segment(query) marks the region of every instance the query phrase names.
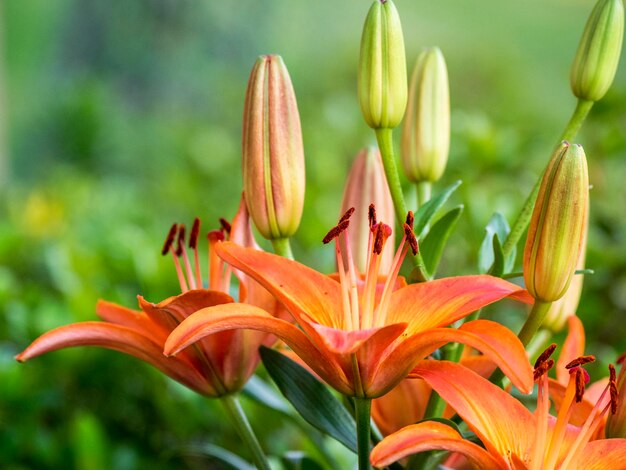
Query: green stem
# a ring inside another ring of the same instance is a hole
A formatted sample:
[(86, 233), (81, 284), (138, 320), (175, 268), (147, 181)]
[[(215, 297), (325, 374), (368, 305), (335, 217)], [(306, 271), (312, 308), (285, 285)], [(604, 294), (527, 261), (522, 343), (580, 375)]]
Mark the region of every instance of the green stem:
[(357, 433), (358, 455), (358, 466), (359, 470), (368, 470), (371, 468), (369, 460), (370, 450), (370, 430), (371, 408), (371, 399), (355, 397), (354, 399)]
[(419, 207), (423, 206), (431, 197), (432, 189), (432, 183), (429, 181), (421, 181), (416, 184), (417, 190), (417, 199)]
[(441, 418), (445, 409), (445, 403), (438, 393), (433, 390), (430, 395), (424, 415), (424, 419)]
[(263, 451), (239, 402), (237, 395), (226, 395), (219, 398), (224, 407), (232, 423), (240, 437), (252, 454), (257, 468), (263, 470), (272, 470)]
[[(386, 176), (393, 202), (398, 226), (401, 226), (407, 215), (407, 210), (397, 169), (394, 155), (392, 133), (392, 129), (388, 128), (380, 128), (375, 130), (377, 140)], [(412, 259), (414, 265), (417, 270), (417, 280), (421, 281), (425, 281), (430, 279), (423, 260), (419, 251)]]
[(528, 345), (526, 349), (528, 355), (532, 363), (532, 360), (545, 350), (546, 346), (553, 336), (553, 332), (548, 329), (544, 328), (540, 328), (539, 330)]
[(292, 260), (294, 259), (293, 254), (291, 249), (290, 240), (287, 236), (286, 238), (273, 239), (271, 240), (273, 247), (274, 251), (276, 254), (286, 258)]
[[(539, 191), (540, 183), (542, 178), (540, 177), (537, 181), (532, 191), (528, 197), (512, 227), (510, 232), (505, 241), (502, 248), (503, 252), (505, 258), (509, 256), (513, 249), (517, 244), (527, 227), (531, 218), (536, 198)], [(583, 123), (594, 103), (594, 101), (578, 100), (576, 107), (568, 123), (559, 139), (559, 143), (564, 140), (570, 141), (575, 138)]]

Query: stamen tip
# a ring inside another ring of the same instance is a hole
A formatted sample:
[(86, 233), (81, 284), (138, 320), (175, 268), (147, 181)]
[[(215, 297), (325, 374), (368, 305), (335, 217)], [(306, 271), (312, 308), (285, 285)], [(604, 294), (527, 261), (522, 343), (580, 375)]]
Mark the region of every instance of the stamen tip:
[(178, 226), (175, 222), (170, 228), (161, 252), (162, 255), (166, 255), (170, 250), (175, 238)]
[(197, 216), (194, 220), (192, 228), (190, 235), (189, 243), (189, 247), (192, 249), (196, 249), (197, 247), (197, 243), (200, 227), (200, 220)]
[(219, 221), (222, 228), (227, 235), (230, 235), (232, 228), (231, 224), (225, 219), (224, 218), (220, 218)]

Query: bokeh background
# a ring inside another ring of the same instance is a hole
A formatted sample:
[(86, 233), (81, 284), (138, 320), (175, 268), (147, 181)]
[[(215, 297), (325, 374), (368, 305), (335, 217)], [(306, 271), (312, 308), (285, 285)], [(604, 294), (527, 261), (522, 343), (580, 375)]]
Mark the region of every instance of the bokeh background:
[[(240, 148), (241, 118), (247, 77), (256, 57), (263, 53), (281, 53), (289, 69), (299, 101), (306, 155), (307, 189), (303, 222), (294, 242), (295, 257), (321, 270), (332, 270), (332, 250), (322, 248), (320, 240), (338, 216), (343, 182), (355, 153), (375, 139), (361, 118), (356, 97), (356, 69), (362, 23), (371, 2), (260, 0), (221, 1), (169, 0), (1, 0), (0, 5), (0, 467), (9, 469), (218, 467), (202, 458), (191, 458), (188, 446), (210, 442), (238, 452), (241, 448), (218, 405), (189, 393), (145, 364), (117, 353), (91, 348), (60, 351), (19, 366), (12, 357), (43, 331), (75, 321), (94, 319), (94, 304), (100, 297), (134, 307), (138, 293), (155, 302), (179, 291), (170, 260), (159, 257), (162, 241), (172, 221), (189, 223), (198, 215), (210, 226), (220, 217), (232, 218), (241, 192)], [(452, 144), (448, 170), (435, 191), (460, 178), (464, 182), (451, 201), (465, 204), (465, 211), (445, 253), (439, 275), (475, 273), (477, 254), (487, 221), (496, 209), (512, 220), (536, 180), (576, 103), (569, 90), (568, 70), (593, 0), (528, 0), (520, 3), (495, 0), (397, 0), (404, 27), (408, 63), (411, 68), (421, 47), (439, 45), (448, 61), (452, 100)], [(621, 66), (611, 91), (592, 111), (578, 139), (586, 147), (592, 185), (588, 266), (596, 272), (587, 278), (579, 312), (588, 332), (588, 350), (607, 362), (626, 349), (626, 112), (626, 67)], [(264, 444), (276, 455), (305, 444), (296, 426), (281, 427), (274, 413), (250, 401), (244, 402), (255, 426), (265, 429)]]

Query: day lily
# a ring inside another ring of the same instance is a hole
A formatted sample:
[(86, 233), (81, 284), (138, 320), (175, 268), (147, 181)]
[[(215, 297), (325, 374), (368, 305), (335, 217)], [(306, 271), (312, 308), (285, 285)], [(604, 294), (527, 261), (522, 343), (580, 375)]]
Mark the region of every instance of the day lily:
[[(274, 334), (285, 342), (316, 374), (342, 394), (360, 398), (374, 398), (383, 395), (401, 381), (418, 361), (450, 341), (468, 344), (491, 358), (521, 390), (529, 392), (532, 385), (532, 373), (523, 348), (515, 336), (506, 328), (492, 321), (482, 320), (467, 322), (457, 329), (445, 327), (482, 307), (505, 297), (530, 302), (530, 298), (523, 289), (504, 280), (486, 275), (454, 277), (408, 286), (397, 273), (408, 250), (417, 251), (417, 242), (412, 231), (412, 213), (408, 216), (404, 234), (389, 272), (383, 277), (379, 271), (380, 255), (391, 232), (391, 227), (375, 220), (375, 211), (370, 212), (370, 249), (366, 273), (363, 278), (359, 277), (352, 261), (349, 239), (346, 234), (351, 213), (350, 209), (325, 238), (325, 243), (335, 239), (338, 280), (320, 273), (297, 262), (228, 242), (219, 243), (214, 247), (219, 256), (233, 267), (251, 276), (282, 302), (292, 315), (296, 324), (274, 317), (258, 307), (247, 305), (236, 308), (226, 305), (206, 307), (185, 320), (172, 332), (165, 345), (165, 354), (176, 354), (192, 344), (218, 332), (243, 329), (252, 329)], [(344, 264), (341, 246), (346, 246), (348, 263)]]
[(382, 467), (411, 454), (431, 450), (445, 450), (463, 454), (475, 468), (500, 470), (609, 469), (623, 468), (626, 457), (626, 439), (609, 439), (590, 441), (603, 416), (615, 409), (617, 397), (614, 368), (610, 382), (596, 403), (593, 412), (581, 427), (569, 423), (573, 403), (581, 400), (588, 377), (582, 366), (588, 359), (583, 357), (568, 363), (570, 377), (565, 398), (557, 417), (549, 416), (548, 382), (547, 371), (555, 362), (548, 356), (554, 351), (553, 346), (537, 360), (534, 376), (538, 384), (538, 399), (535, 413), (530, 412), (516, 399), (498, 387), (461, 365), (445, 361), (422, 361), (412, 371), (427, 382), (459, 415), (483, 443), (484, 448), (462, 438), (456, 430), (440, 422), (424, 422), (406, 427), (382, 440), (371, 452), (371, 464)]
[[(163, 251), (163, 255), (172, 254), (182, 293), (155, 304), (138, 295), (140, 310), (135, 310), (102, 300), (97, 302), (96, 313), (103, 321), (80, 322), (60, 327), (43, 334), (15, 358), (21, 362), (51, 351), (74, 346), (96, 346), (120, 351), (150, 363), (170, 377), (200, 394), (211, 397), (218, 397), (240, 390), (253, 373), (259, 361), (257, 350), (261, 344), (272, 345), (276, 339), (268, 334), (246, 331), (225, 332), (205, 339), (175, 357), (163, 356), (163, 347), (170, 332), (182, 321), (197, 310), (218, 305), (238, 306), (229, 294), (231, 272), (217, 256), (214, 249), (220, 240), (229, 235), (230, 225), (223, 220), (225, 230), (209, 232), (209, 271), (208, 289), (203, 287), (198, 252), (199, 220), (195, 219), (188, 244), (194, 255), (189, 257), (185, 243), (184, 226), (175, 224), (170, 230)], [(246, 276), (241, 277), (240, 302), (254, 302), (258, 309), (263, 308), (275, 313), (275, 304), (270, 295), (255, 282)], [(241, 204), (240, 209), (232, 225), (231, 239), (250, 245), (253, 241), (245, 205)]]

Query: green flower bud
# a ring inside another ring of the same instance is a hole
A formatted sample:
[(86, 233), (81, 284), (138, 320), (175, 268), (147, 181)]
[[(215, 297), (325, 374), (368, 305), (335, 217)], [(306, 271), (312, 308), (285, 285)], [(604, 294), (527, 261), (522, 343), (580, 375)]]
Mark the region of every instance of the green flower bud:
[[(340, 214), (344, 213), (352, 207), (356, 208), (351, 220), (348, 234), (355, 265), (360, 273), (365, 273), (369, 254), (368, 247), (368, 241), (370, 237), (370, 226), (368, 218), (370, 204), (374, 204), (377, 220), (385, 223), (391, 227), (395, 226), (394, 208), (380, 153), (377, 147), (369, 147), (360, 151), (354, 161), (345, 186)], [(387, 272), (391, 267), (394, 255), (394, 243), (390, 240), (385, 244), (382, 254), (379, 268), (380, 272)], [(346, 255), (348, 250), (342, 249), (342, 254)], [(348, 260), (344, 259), (347, 265)]]
[(257, 229), (266, 238), (271, 240), (285, 238), (294, 234), (300, 223), (303, 207), (305, 183), (305, 168), (301, 128), (295, 95), (288, 72), (280, 56), (267, 54), (256, 61), (250, 76), (245, 100), (242, 144), (244, 193), (248, 209)]
[(615, 413), (611, 412), (609, 414), (605, 429), (605, 434), (606, 438), (626, 438), (626, 377), (625, 358), (623, 354), (618, 360), (620, 371), (617, 380), (617, 396), (615, 397), (617, 402)]
[(624, 11), (622, 0), (599, 0), (593, 10), (588, 20), (572, 66), (570, 78), (572, 90), (575, 96), (582, 100), (597, 101), (603, 97), (613, 81), (619, 61), (622, 43), (624, 24)]
[(559, 299), (565, 294), (575, 270), (583, 244), (588, 212), (588, 175), (586, 157), (582, 146), (563, 142), (554, 153), (543, 176), (528, 231), (524, 254), (524, 279), (529, 293), (537, 300), (544, 302), (552, 302)]
[(361, 109), (366, 122), (373, 129), (396, 127), (401, 121), (405, 111), (407, 100), (407, 78), (404, 43), (399, 15), (391, 0), (375, 0), (368, 13), (362, 34), (358, 76), (358, 93)]
[(412, 75), (409, 94), (409, 101), (403, 127), (401, 149), (403, 165), (408, 179), (414, 182), (428, 181), (435, 182), (442, 176), (447, 162), (450, 140), (450, 109), (448, 76), (444, 58), (439, 48), (432, 48), (423, 51), (419, 56)]

